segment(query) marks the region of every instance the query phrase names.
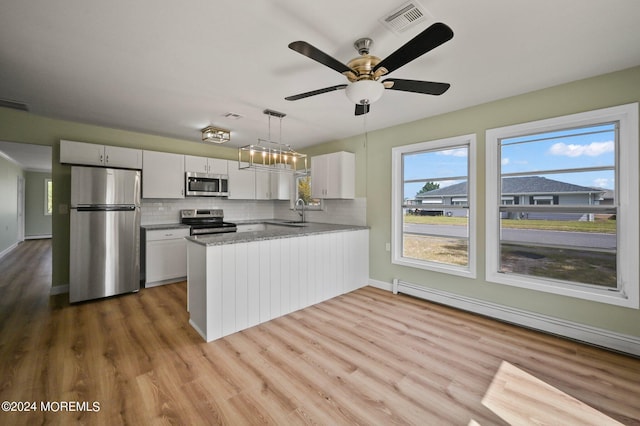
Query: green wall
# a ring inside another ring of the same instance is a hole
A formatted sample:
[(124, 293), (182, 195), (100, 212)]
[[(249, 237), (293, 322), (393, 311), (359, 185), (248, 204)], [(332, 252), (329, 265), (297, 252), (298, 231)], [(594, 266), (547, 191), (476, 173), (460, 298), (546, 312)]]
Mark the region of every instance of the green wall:
[[(640, 101), (640, 67), (626, 70), (513, 97), (369, 133), (367, 148), (363, 148), (364, 136), (330, 142), (309, 150), (309, 154), (342, 150), (357, 152), (358, 158), (357, 165), (358, 196), (367, 196), (367, 222), (370, 227), (370, 278), (389, 283), (396, 278), (423, 286), (585, 324), (634, 336), (640, 336), (640, 310), (619, 307), (485, 282), (484, 250), (485, 238), (485, 130), (493, 128)], [(477, 279), (470, 279), (391, 264), (391, 253), (385, 251), (385, 244), (391, 240), (391, 147), (473, 133), (477, 135), (478, 146), (477, 164), (478, 202), (478, 262)]]
[(17, 211), (17, 182), (18, 176), (24, 176), (22, 168), (0, 155), (0, 254), (18, 242)]
[[(93, 143), (195, 155), (232, 159), (237, 159), (237, 150), (232, 148), (209, 145), (196, 141), (189, 141), (66, 121), (46, 118), (29, 113), (0, 107), (0, 140), (11, 142), (28, 143), (52, 146), (52, 176), (54, 183), (52, 225), (53, 229), (52, 250), (52, 286), (68, 285), (69, 279), (69, 219), (70, 185), (70, 166), (59, 164), (59, 141), (63, 139)], [(0, 223), (0, 244), (4, 244), (5, 233), (3, 223)], [(3, 221), (4, 211), (0, 209), (0, 222)], [(1, 192), (4, 201), (4, 184)], [(5, 174), (3, 166), (1, 174)], [(10, 229), (10, 233), (15, 231)]]
[[(640, 311), (489, 283), (485, 281), (483, 246), (485, 242), (484, 214), (485, 154), (485, 133), (486, 129), (640, 101), (640, 67), (622, 71), (509, 98), (373, 132), (323, 144), (305, 150), (308, 155), (345, 150), (356, 153), (356, 197), (367, 197), (367, 220), (370, 227), (370, 278), (388, 283), (395, 278), (442, 290), (635, 336), (640, 336)], [(478, 279), (470, 279), (394, 265), (384, 245), (391, 240), (391, 147), (470, 133), (476, 133), (478, 143)], [(236, 149), (204, 145), (194, 141), (187, 141), (44, 118), (32, 114), (0, 108), (0, 140), (48, 145), (53, 147), (54, 210), (53, 221), (53, 285), (68, 284), (69, 219), (68, 215), (70, 168), (59, 164), (59, 139), (65, 139), (188, 154), (235, 159)], [(4, 235), (4, 225), (0, 223), (0, 243)]]
[(32, 236), (44, 236), (52, 234), (52, 224), (51, 215), (45, 215), (45, 180), (51, 178), (51, 173), (27, 171), (25, 174), (25, 238)]

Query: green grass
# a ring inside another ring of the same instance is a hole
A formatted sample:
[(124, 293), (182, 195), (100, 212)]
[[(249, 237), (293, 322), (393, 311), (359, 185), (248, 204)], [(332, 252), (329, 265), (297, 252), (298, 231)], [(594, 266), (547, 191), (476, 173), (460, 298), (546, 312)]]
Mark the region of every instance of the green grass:
[[(609, 253), (586, 252), (577, 250), (521, 246), (515, 245), (501, 244), (501, 264), (503, 272), (543, 278), (548, 278), (576, 283), (585, 283), (610, 288), (615, 288), (617, 283), (616, 270), (616, 255)], [(467, 246), (466, 241), (460, 239), (409, 234), (405, 234), (403, 238), (403, 257), (439, 263), (464, 266), (468, 264)]]
[[(504, 228), (525, 229), (550, 230), (558, 231), (577, 232), (605, 233), (612, 234), (616, 233), (616, 220), (601, 220), (597, 219), (591, 222), (583, 221), (534, 220), (526, 220), (502, 219), (502, 225)], [(467, 226), (467, 218), (463, 217), (429, 216), (417, 216), (407, 215), (403, 218), (405, 223), (440, 225), (454, 225)]]

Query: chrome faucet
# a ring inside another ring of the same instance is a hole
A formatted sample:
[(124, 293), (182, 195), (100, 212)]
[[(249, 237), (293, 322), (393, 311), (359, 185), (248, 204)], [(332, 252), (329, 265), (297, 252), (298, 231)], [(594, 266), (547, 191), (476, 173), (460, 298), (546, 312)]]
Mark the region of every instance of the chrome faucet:
[(298, 212), (298, 213), (301, 217), (301, 222), (304, 223), (305, 221), (305, 203), (303, 199), (302, 198), (298, 198), (296, 201), (295, 206), (296, 208), (300, 202), (301, 204), (301, 211)]

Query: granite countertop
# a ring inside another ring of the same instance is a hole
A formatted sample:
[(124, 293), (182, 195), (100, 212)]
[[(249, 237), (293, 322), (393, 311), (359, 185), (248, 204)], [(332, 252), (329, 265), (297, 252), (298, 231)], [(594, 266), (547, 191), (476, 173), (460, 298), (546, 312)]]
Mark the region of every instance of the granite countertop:
[[(341, 225), (309, 222), (305, 222), (305, 226), (301, 226), (293, 224), (288, 226), (281, 221), (275, 220), (259, 220), (249, 222), (256, 224), (265, 224), (266, 229), (258, 231), (228, 233), (186, 237), (186, 239), (197, 244), (208, 246), (242, 243), (283, 238), (289, 238), (326, 233), (351, 231), (369, 229), (367, 226), (349, 225)], [(239, 220), (233, 223), (240, 224)]]
[(168, 224), (158, 224), (142, 225), (140, 226), (146, 230), (160, 230), (177, 229), (190, 228), (190, 226), (179, 223), (172, 223)]

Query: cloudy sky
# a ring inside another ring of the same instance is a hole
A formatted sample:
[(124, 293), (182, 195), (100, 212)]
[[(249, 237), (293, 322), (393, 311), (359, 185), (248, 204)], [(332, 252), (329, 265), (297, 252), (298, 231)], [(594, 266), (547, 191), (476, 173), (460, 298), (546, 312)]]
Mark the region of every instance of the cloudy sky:
[[(513, 138), (502, 140), (501, 158), (502, 175), (523, 173), (571, 183), (582, 186), (614, 189), (615, 175), (613, 169), (615, 165), (615, 129), (613, 124)], [(409, 155), (404, 156), (404, 180), (423, 179), (438, 181), (442, 187), (459, 182), (458, 178), (467, 176), (467, 149), (463, 147), (454, 149)], [(425, 183), (406, 183), (404, 198), (413, 198)]]

